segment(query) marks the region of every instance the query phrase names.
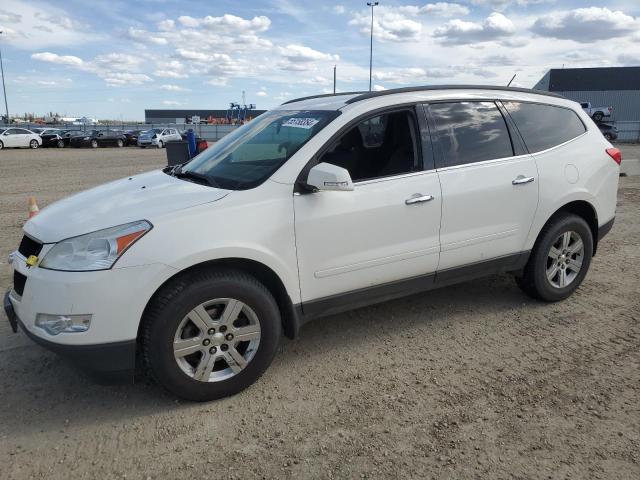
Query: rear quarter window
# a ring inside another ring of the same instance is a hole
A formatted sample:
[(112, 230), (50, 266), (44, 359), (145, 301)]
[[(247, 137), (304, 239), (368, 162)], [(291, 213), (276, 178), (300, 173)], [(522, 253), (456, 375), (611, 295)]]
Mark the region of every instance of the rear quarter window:
[(571, 109), (557, 106), (529, 103), (512, 102), (503, 102), (521, 134), (530, 153), (534, 153), (554, 147), (580, 136), (586, 131), (586, 127), (575, 112)]

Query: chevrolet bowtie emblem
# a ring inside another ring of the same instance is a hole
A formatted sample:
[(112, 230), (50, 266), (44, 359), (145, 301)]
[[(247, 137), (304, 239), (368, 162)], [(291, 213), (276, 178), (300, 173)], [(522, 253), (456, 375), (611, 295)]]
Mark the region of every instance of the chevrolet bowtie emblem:
[(32, 267), (36, 265), (38, 261), (38, 257), (34, 255), (30, 255), (26, 260), (26, 264), (28, 267)]

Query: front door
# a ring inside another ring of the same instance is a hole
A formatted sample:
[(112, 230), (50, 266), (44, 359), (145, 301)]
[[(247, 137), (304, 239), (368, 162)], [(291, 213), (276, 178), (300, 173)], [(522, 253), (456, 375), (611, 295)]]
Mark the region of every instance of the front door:
[(538, 205), (538, 175), (535, 159), (525, 152), (518, 138), (511, 134), (502, 112), (494, 102), (448, 102), (431, 104), (428, 108), (437, 133), (436, 148), (438, 173), (442, 188), (442, 221), (440, 234), (441, 248), (439, 271), (518, 254), (523, 250)]
[(295, 227), (301, 294), (305, 313), (321, 300), (349, 301), (349, 292), (357, 296), (371, 287), (390, 285), (400, 280), (422, 277), (426, 280), (437, 269), (439, 254), (439, 235), (442, 198), (437, 173), (430, 165), (427, 171), (423, 167), (423, 154), (415, 111), (408, 109), (378, 115), (360, 122), (332, 143), (319, 160), (346, 168), (354, 181), (354, 190), (349, 192), (324, 191), (294, 194)]

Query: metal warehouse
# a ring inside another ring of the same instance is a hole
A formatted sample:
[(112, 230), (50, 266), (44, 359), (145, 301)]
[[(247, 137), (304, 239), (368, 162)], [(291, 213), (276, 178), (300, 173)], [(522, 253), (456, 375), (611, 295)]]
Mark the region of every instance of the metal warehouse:
[(616, 124), (620, 133), (619, 140), (636, 141), (640, 140), (640, 67), (606, 67), (604, 68), (580, 68), (552, 69), (548, 71), (534, 87), (534, 89), (554, 92), (581, 103), (588, 102), (598, 106), (609, 106), (613, 107), (611, 122)]

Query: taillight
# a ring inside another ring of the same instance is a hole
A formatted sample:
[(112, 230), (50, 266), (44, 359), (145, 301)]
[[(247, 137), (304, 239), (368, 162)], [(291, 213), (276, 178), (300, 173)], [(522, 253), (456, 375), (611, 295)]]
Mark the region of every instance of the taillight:
[(622, 158), (622, 154), (620, 150), (617, 148), (614, 147), (606, 149), (606, 153), (619, 165), (621, 164)]

